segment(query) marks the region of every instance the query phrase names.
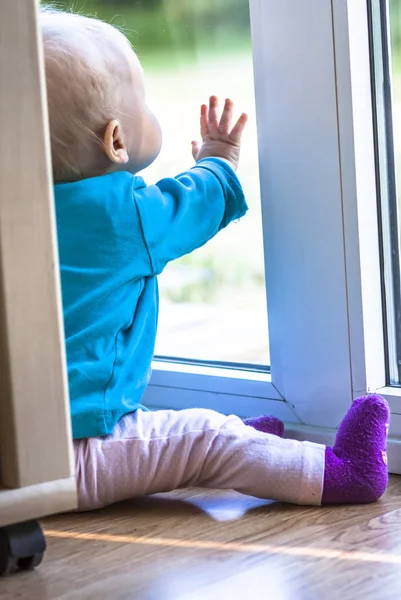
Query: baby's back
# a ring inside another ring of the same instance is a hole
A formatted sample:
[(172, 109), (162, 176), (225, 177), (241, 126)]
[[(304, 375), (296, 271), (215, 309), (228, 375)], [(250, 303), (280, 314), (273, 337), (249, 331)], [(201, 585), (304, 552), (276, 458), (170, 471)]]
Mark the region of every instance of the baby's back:
[(120, 417), (131, 410), (137, 409), (144, 389), (148, 381), (155, 340), (157, 316), (157, 282), (152, 270), (133, 197), (135, 188), (145, 186), (140, 178), (121, 172), (71, 183), (55, 185), (55, 196), (67, 357), (73, 432), (75, 438), (105, 435), (111, 432)]

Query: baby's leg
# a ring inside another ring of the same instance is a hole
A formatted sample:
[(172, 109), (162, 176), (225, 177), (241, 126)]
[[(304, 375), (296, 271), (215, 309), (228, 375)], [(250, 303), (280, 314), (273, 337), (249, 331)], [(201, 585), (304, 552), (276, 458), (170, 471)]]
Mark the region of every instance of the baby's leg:
[(244, 423), (249, 426), (259, 431), (283, 437), (284, 431), (284, 424), (281, 420), (276, 417), (267, 415), (263, 415), (258, 417), (252, 417), (244, 419)]
[(74, 442), (81, 509), (91, 509), (136, 496), (191, 486), (232, 489), (251, 495), (299, 504), (318, 505), (322, 503), (363, 503), (377, 500), (384, 492), (387, 482), (385, 447), (389, 415), (387, 403), (379, 396), (369, 396), (355, 401), (340, 427), (335, 446), (331, 449), (317, 444), (282, 439), (253, 429), (234, 416), (227, 417), (208, 410), (162, 411), (154, 413), (137, 412), (122, 419), (111, 436)]
[(102, 438), (93, 438), (74, 442), (80, 509), (96, 508), (137, 496), (193, 486), (224, 489), (233, 489), (251, 495), (299, 504), (320, 504), (324, 472), (325, 447), (317, 444), (287, 440), (257, 430), (245, 424), (236, 416), (225, 416), (212, 410), (191, 409), (179, 411), (138, 412), (122, 417), (112, 435)]

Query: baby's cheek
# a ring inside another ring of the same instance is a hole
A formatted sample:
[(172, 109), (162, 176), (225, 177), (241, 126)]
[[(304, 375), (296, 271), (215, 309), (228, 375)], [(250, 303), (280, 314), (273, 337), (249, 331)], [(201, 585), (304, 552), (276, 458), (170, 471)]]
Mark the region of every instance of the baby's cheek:
[(157, 119), (154, 114), (149, 111), (149, 144), (156, 158), (160, 151), (162, 143), (162, 134), (161, 127)]

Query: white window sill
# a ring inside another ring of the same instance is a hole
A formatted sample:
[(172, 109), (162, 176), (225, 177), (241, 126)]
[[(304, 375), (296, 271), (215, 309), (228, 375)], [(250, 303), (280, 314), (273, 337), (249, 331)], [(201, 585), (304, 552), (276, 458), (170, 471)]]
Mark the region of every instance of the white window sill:
[(174, 409), (178, 410), (193, 407), (213, 409), (227, 414), (232, 413), (237, 414), (242, 417), (264, 414), (273, 414), (287, 422), (299, 422), (291, 405), (283, 399), (281, 395), (273, 384), (269, 373), (236, 369), (159, 361), (155, 360), (152, 366), (152, 376), (144, 397), (144, 403), (148, 406), (154, 408)]

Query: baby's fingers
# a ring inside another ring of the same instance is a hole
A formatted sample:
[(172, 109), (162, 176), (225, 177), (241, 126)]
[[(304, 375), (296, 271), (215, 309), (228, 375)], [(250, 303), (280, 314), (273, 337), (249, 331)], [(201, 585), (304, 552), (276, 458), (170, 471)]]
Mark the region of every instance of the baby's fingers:
[(224, 135), (229, 135), (229, 129), (231, 125), (233, 109), (233, 103), (228, 97), (225, 101), (223, 112), (220, 120), (219, 129), (220, 133)]
[(219, 128), (219, 123), (218, 114), (219, 110), (218, 103), (218, 98), (215, 96), (211, 96), (209, 100), (209, 110), (208, 114), (209, 126), (209, 132), (212, 136), (218, 134)]
[(242, 133), (246, 124), (248, 119), (248, 115), (246, 113), (242, 113), (238, 120), (231, 131), (229, 135), (229, 137), (233, 143), (239, 143), (241, 139)]
[(191, 142), (192, 150), (192, 155), (195, 161), (196, 161), (200, 150), (200, 145), (198, 141), (193, 141)]
[(209, 132), (208, 115), (208, 108), (204, 103), (201, 107), (200, 122), (200, 127), (202, 139), (204, 139), (208, 136)]

